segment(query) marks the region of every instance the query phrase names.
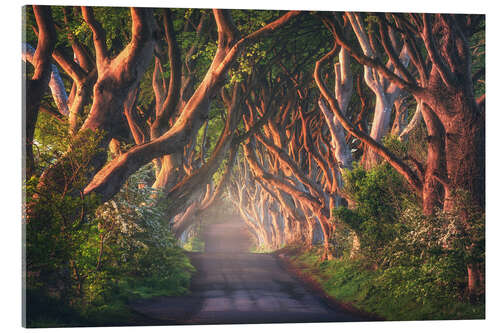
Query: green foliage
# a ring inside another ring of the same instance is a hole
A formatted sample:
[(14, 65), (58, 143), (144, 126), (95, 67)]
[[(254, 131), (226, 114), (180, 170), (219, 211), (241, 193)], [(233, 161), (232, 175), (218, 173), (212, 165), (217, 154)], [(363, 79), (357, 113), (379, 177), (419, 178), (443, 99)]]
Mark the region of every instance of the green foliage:
[(267, 253), (271, 253), (279, 249), (273, 248), (275, 249), (271, 249), (263, 245), (258, 246), (254, 244), (254, 246), (253, 244), (249, 250), (249, 252), (254, 253), (260, 253), (262, 254)]
[[(89, 135), (79, 149), (70, 150), (65, 157), (68, 170), (76, 171), (65, 195), (49, 190), (27, 206), (36, 212), (26, 226), (26, 240), (27, 266), (26, 273), (28, 301), (34, 300), (33, 295), (39, 295), (51, 303), (72, 309), (71, 323), (106, 323), (104, 312), (111, 316), (117, 315), (116, 311), (123, 311), (128, 299), (136, 297), (148, 297), (164, 295), (179, 295), (188, 292), (190, 278), (194, 268), (170, 231), (170, 225), (163, 220), (163, 212), (168, 206), (161, 194), (146, 186), (153, 176), (152, 166), (148, 165), (130, 177), (119, 193), (110, 201), (100, 205), (97, 197), (73, 195), (82, 190), (86, 174), (84, 164), (91, 151), (95, 150), (98, 139)], [(43, 311), (40, 301), (28, 305), (28, 326), (67, 325), (69, 321), (59, 317), (56, 310)], [(33, 178), (26, 183), (27, 198), (33, 198), (38, 189), (37, 179)]]
[(383, 145), (387, 148), (395, 155), (399, 158), (402, 159), (406, 158), (408, 154), (409, 144), (409, 142), (400, 140), (399, 139), (397, 135), (389, 134), (384, 137), (382, 141)]
[(345, 259), (325, 261), (321, 261), (320, 251), (313, 249), (306, 252), (292, 253), (294, 252), (286, 250), (293, 265), (309, 275), (313, 280), (317, 281), (325, 292), (339, 301), (349, 303), (361, 310), (379, 315), (387, 320), (472, 319), (484, 318), (485, 314), (484, 304), (472, 305), (457, 299), (456, 295), (440, 282), (435, 273), (436, 265), (447, 265), (437, 262), (430, 262), (422, 266), (396, 266), (383, 270), (377, 270), (367, 269), (364, 261)]
[(228, 70), (230, 79), (227, 85), (232, 85), (232, 84), (244, 81), (245, 78), (250, 77), (254, 68), (258, 63), (266, 58), (267, 52), (264, 47), (264, 42), (256, 42), (247, 47), (243, 53), (237, 58), (238, 68)]
[[(93, 7), (94, 14), (97, 20), (101, 25), (106, 33), (106, 45), (112, 55), (118, 54), (129, 41), (131, 36), (131, 25), (130, 8), (111, 7)], [(75, 19), (69, 20), (69, 29), (78, 40), (85, 45), (91, 45), (92, 41), (92, 31), (80, 16), (79, 19)]]
[(30, 216), (29, 222), (25, 224), (26, 246), (26, 262), (28, 273), (28, 286), (33, 287), (45, 284), (50, 285), (61, 279), (68, 281), (62, 276), (67, 276), (68, 272), (64, 268), (79, 244), (85, 240), (88, 221), (85, 212), (94, 209), (98, 203), (98, 199), (95, 195), (83, 196), (83, 189), (87, 182), (87, 172), (91, 169), (90, 160), (90, 152), (95, 152), (98, 148), (102, 135), (98, 133), (87, 132), (82, 134), (76, 139), (69, 142), (70, 148), (63, 158), (59, 159), (56, 166), (59, 177), (52, 183), (45, 182), (43, 188), (38, 186), (39, 179), (35, 177), (27, 181), (24, 188), (27, 200), (26, 206)]
[(238, 30), (244, 35), (248, 34), (257, 30), (278, 17), (279, 13), (278, 11), (270, 10), (232, 10), (231, 12), (233, 20)]
[(203, 226), (200, 222), (189, 229), (186, 239), (188, 240), (181, 246), (187, 251), (192, 252), (204, 252), (205, 248), (205, 243), (202, 238), (203, 228)]
[[(344, 175), (345, 191), (354, 206), (348, 208), (342, 207), (335, 210), (334, 215), (342, 224), (331, 239), (343, 242), (340, 247), (345, 253), (336, 256), (342, 259), (320, 264), (303, 257), (296, 258), (307, 265), (316, 265), (327, 293), (343, 300), (354, 303), (365, 310), (378, 313), (389, 320), (484, 318), (484, 304), (472, 305), (466, 302), (467, 273), (466, 264), (476, 263), (484, 273), (484, 214), (481, 209), (472, 205), (469, 195), (463, 191), (453, 191), (454, 208), (447, 211), (440, 209), (430, 216), (424, 215), (418, 201), (405, 187), (403, 180), (387, 164), (382, 164), (366, 171), (358, 165)], [(353, 236), (354, 232), (361, 240), (361, 254), (356, 261), (350, 260), (348, 250)], [(386, 143), (394, 152), (404, 154), (404, 145), (389, 138)], [(351, 230), (351, 235), (346, 237), (346, 230)]]
[[(485, 69), (485, 22), (484, 17), (479, 25), (479, 29), (472, 35), (469, 42), (472, 61), (471, 71), (473, 74)], [(479, 79), (474, 84), (474, 93), (476, 97), (478, 97), (485, 93), (485, 73), (479, 76)]]
[(69, 144), (70, 140), (67, 134), (68, 132), (68, 124), (65, 122), (59, 122), (53, 117), (44, 113), (39, 113), (37, 124), (34, 134), (33, 150), (35, 159), (35, 165), (38, 167), (37, 174), (41, 174), (43, 170), (56, 162), (66, 150)]
[[(95, 262), (101, 262), (99, 269), (86, 283), (84, 287), (89, 303), (98, 304), (105, 304), (107, 300), (111, 298), (115, 288), (108, 282), (118, 285), (121, 293), (125, 292), (131, 297), (179, 295), (187, 292), (191, 274), (194, 269), (182, 250), (177, 245), (176, 240), (170, 230), (170, 225), (163, 220), (163, 212), (167, 207), (168, 203), (163, 200), (161, 193), (145, 185), (152, 172), (152, 165), (147, 165), (131, 176), (121, 190), (113, 199), (100, 206), (96, 211), (93, 224), (97, 226), (92, 244), (83, 244), (80, 254), (80, 270), (94, 272), (96, 269)], [(102, 250), (96, 252), (97, 247)], [(102, 244), (99, 248), (98, 243)]]
[(356, 164), (351, 171), (345, 172), (344, 178), (345, 182), (344, 190), (347, 195), (356, 205), (352, 209), (341, 207), (334, 210), (334, 216), (340, 220), (355, 232), (360, 239), (362, 249), (366, 257), (375, 262), (379, 261), (385, 245), (396, 237), (397, 229), (401, 226), (397, 225), (397, 217), (404, 203), (401, 199), (409, 195), (399, 174), (387, 164), (384, 163), (367, 171), (361, 165)]

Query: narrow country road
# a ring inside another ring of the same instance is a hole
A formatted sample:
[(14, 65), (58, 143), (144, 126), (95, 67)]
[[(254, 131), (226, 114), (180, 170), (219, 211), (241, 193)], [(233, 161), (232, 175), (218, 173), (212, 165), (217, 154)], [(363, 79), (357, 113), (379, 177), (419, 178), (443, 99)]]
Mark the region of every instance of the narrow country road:
[(192, 282), (192, 292), (189, 296), (175, 297), (160, 297), (150, 300), (138, 301), (132, 304), (134, 310), (152, 319), (170, 324), (213, 324), (246, 323), (280, 323), (350, 321), (358, 321), (363, 319), (330, 306), (319, 297), (310, 292), (297, 280), (288, 273), (274, 256), (267, 254), (259, 254), (247, 253), (251, 244), (245, 225), (239, 220), (232, 219), (207, 226), (204, 235), (205, 245), (205, 253), (193, 253), (191, 257), (197, 272)]

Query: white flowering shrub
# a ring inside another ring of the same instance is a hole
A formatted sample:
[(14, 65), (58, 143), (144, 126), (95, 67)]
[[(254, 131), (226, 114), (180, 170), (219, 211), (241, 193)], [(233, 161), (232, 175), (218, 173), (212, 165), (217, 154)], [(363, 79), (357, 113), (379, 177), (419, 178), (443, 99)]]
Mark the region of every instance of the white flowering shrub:
[(457, 203), (453, 210), (446, 212), (440, 209), (430, 216), (425, 216), (416, 204), (408, 203), (399, 216), (400, 228), (396, 238), (388, 244), (384, 253), (384, 272), (380, 277), (382, 285), (389, 284), (394, 286), (391, 290), (395, 297), (411, 297), (422, 303), (431, 296), (436, 298), (449, 299), (455, 297), (463, 298), (467, 283), (467, 272), (466, 268), (468, 263), (484, 264), (484, 216), (478, 208), (473, 206), (466, 193), (457, 191), (453, 194)]
[(103, 302), (114, 293), (122, 293), (131, 296), (144, 296), (181, 294), (187, 292), (191, 274), (194, 270), (182, 249), (178, 245), (170, 229), (170, 224), (163, 216), (169, 204), (163, 199), (163, 194), (147, 185), (152, 181), (153, 171), (151, 165), (147, 165), (131, 176), (116, 196), (96, 209), (92, 224), (95, 229), (85, 244), (81, 247), (79, 262), (80, 270), (93, 273), (86, 276), (84, 288), (90, 302), (98, 303)]

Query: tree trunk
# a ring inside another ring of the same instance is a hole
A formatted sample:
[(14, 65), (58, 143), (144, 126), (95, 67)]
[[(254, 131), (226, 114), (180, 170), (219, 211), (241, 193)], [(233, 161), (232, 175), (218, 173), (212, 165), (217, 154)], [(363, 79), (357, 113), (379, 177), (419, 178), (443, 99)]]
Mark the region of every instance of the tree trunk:
[(126, 179), (143, 165), (156, 158), (182, 150), (189, 137), (198, 131), (207, 116), (209, 99), (214, 92), (244, 46), (268, 32), (273, 31), (287, 22), (300, 12), (292, 11), (242, 39), (236, 41), (234, 28), (226, 16), (229, 15), (222, 10), (214, 10), (214, 14), (218, 28), (218, 48), (211, 65), (202, 81), (185, 106), (182, 113), (168, 131), (156, 139), (140, 146), (135, 147), (111, 162), (97, 174), (85, 190), (84, 194), (95, 193), (100, 194), (103, 200), (107, 200), (117, 192)]
[[(344, 129), (341, 123), (325, 103), (320, 99), (318, 103), (326, 121), (331, 137), (331, 145), (334, 150), (335, 158), (338, 164), (338, 169), (334, 170), (337, 186), (340, 190), (343, 186), (342, 173), (344, 169), (350, 170), (352, 167), (352, 154), (349, 146), (346, 141), (346, 137)], [(350, 64), (349, 57), (344, 48), (340, 48), (339, 61), (335, 66), (335, 97), (339, 102), (340, 111), (346, 116), (353, 89), (353, 84), (352, 73), (350, 69)]]
[[(75, 145), (85, 144), (87, 131), (95, 133), (99, 131), (104, 134), (99, 137), (98, 147), (90, 154), (90, 162), (86, 171), (90, 179), (103, 166), (107, 159), (107, 150), (110, 140), (121, 135), (120, 131), (126, 123), (123, 113), (124, 104), (129, 96), (130, 92), (136, 89), (138, 84), (151, 60), (153, 51), (152, 10), (131, 8), (132, 24), (132, 41), (113, 59), (109, 58), (105, 42), (105, 33), (100, 24), (96, 21), (91, 8), (82, 7), (82, 12), (84, 19), (92, 30), (96, 52), (97, 80), (94, 86), (93, 103), (89, 115), (75, 137)], [(60, 178), (64, 173), (63, 169), (67, 163), (68, 153), (52, 166), (44, 171), (38, 186), (42, 192), (46, 186), (51, 186), (53, 191), (63, 191), (64, 183)]]
[(38, 40), (37, 47), (33, 56), (34, 73), (31, 79), (27, 80), (25, 90), (25, 99), (26, 103), (25, 108), (25, 138), (24, 151), (26, 158), (24, 159), (25, 163), (25, 174), (27, 180), (35, 173), (35, 165), (33, 151), (33, 141), (34, 133), (38, 117), (38, 113), (41, 99), (46, 90), (49, 83), (52, 70), (51, 57), (56, 41), (56, 32), (53, 25), (51, 10), (49, 6), (33, 6), (33, 9), (38, 28)]
[(467, 287), (469, 299), (473, 303), (478, 301), (480, 281), (480, 271), (478, 263), (468, 263), (467, 266), (468, 279), (467, 280)]
[[(374, 117), (371, 129), (370, 135), (375, 141), (380, 142), (383, 137), (389, 132), (390, 122), (392, 110), (392, 104), (390, 104), (385, 95), (377, 95), (375, 105)], [(375, 166), (380, 163), (380, 159), (376, 153), (371, 149), (367, 148), (363, 157), (363, 161), (365, 168), (369, 169)]]
[(454, 207), (455, 200), (451, 197), (454, 191), (461, 190), (470, 194), (473, 204), (484, 209), (485, 201), (485, 134), (484, 114), (479, 110), (470, 88), (468, 89), (466, 83), (457, 83), (457, 86), (446, 88), (434, 69), (431, 74), (429, 88), (423, 99), (424, 103), (430, 106), (443, 126), (444, 132), (439, 135), (444, 141), (446, 173), (439, 176), (439, 180), (448, 187), (444, 204), (445, 211), (451, 211)]
[[(444, 141), (445, 131), (441, 122), (432, 110), (426, 105), (422, 105), (421, 110), (427, 129), (428, 134), (427, 143), (427, 157), (422, 196), (423, 208), (424, 214), (429, 215), (433, 214), (436, 208), (440, 208), (443, 195), (442, 184), (438, 181), (443, 178), (446, 172), (445, 149)], [(444, 191), (448, 192), (447, 186), (445, 186)]]

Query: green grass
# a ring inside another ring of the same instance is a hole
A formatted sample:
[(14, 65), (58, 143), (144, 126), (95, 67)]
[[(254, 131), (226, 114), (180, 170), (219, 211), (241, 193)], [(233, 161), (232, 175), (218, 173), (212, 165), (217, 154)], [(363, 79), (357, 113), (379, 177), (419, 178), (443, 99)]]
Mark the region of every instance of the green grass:
[(367, 269), (362, 262), (350, 260), (339, 259), (321, 262), (317, 249), (305, 252), (298, 252), (294, 249), (284, 253), (290, 253), (288, 257), (292, 265), (315, 280), (321, 287), (325, 293), (341, 302), (348, 303), (361, 310), (375, 314), (387, 320), (436, 320), (459, 319), (485, 319), (485, 304), (471, 304), (460, 302), (458, 298), (445, 294), (429, 293), (424, 289), (414, 282), (419, 281), (421, 277), (409, 274), (405, 275), (404, 271), (396, 278), (387, 279), (387, 271)]
[(272, 253), (277, 250), (275, 250), (262, 246), (258, 246), (253, 243), (249, 249), (249, 252), (252, 253), (256, 253), (263, 254)]

